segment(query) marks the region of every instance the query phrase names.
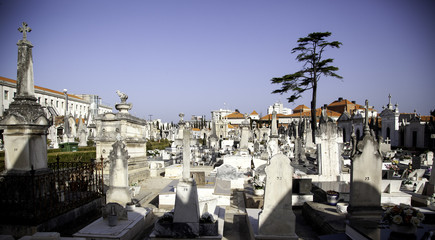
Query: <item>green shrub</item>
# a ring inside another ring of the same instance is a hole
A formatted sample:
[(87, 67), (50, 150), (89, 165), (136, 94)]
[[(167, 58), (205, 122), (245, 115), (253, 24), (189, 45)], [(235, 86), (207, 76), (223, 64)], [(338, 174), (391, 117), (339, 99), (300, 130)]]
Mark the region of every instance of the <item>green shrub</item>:
[[(52, 163), (57, 161), (56, 159), (59, 154), (60, 161), (63, 162), (90, 162), (91, 159), (95, 159), (96, 157), (96, 153), (95, 148), (90, 150), (85, 151), (84, 149), (82, 150), (81, 151), (79, 147), (79, 151), (75, 152), (68, 152), (52, 151), (48, 151), (47, 155), (48, 163)], [(0, 171), (3, 171), (5, 168), (4, 155), (4, 151), (0, 152)], [(49, 149), (52, 150), (59, 150), (57, 149)]]
[(67, 152), (63, 152), (51, 153), (47, 155), (48, 161), (48, 163), (56, 162), (57, 160), (56, 161), (57, 156), (59, 156), (60, 162), (90, 162), (91, 159), (95, 159), (96, 157), (96, 152), (95, 150), (93, 151), (87, 151)]
[(156, 149), (163, 150), (171, 145), (171, 141), (170, 141), (167, 139), (161, 139), (159, 143), (159, 141), (152, 140), (148, 140), (146, 144), (147, 150), (154, 150)]

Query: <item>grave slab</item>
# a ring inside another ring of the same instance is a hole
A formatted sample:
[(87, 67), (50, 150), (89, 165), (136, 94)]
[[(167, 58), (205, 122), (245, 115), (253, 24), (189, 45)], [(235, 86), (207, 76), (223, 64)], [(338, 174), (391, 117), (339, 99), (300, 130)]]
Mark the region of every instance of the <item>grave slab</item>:
[(346, 214), (340, 214), (336, 211), (336, 207), (321, 203), (313, 202), (307, 202), (303, 205), (302, 212), (305, 219), (310, 223), (313, 228), (318, 230), (319, 233), (326, 234), (332, 234), (341, 233), (345, 232), (345, 222)]
[(175, 239), (192, 240), (200, 239), (215, 240), (221, 240), (223, 237), (224, 226), (225, 218), (225, 208), (219, 207), (218, 207), (215, 212), (218, 217), (217, 219), (218, 225), (218, 235), (216, 236), (200, 236), (193, 238), (175, 238), (161, 237), (157, 237), (155, 232), (154, 231), (150, 234), (149, 239), (154, 240), (171, 240)]
[[(231, 181), (227, 181), (218, 179), (217, 178), (215, 187), (213, 189), (213, 185), (209, 185), (201, 186), (197, 187), (198, 195), (199, 199), (210, 198), (217, 198), (217, 206), (230, 206), (231, 191), (229, 187)], [(176, 187), (179, 180), (174, 180), (168, 184), (165, 188), (163, 188), (159, 194), (159, 208), (169, 209), (173, 209), (175, 204)]]
[[(347, 236), (351, 239), (359, 239), (363, 240), (374, 239), (384, 240), (397, 239), (410, 239), (406, 238), (403, 234), (399, 233), (395, 233), (391, 231), (388, 226), (379, 225), (379, 222), (375, 221), (365, 220), (350, 220), (348, 224), (346, 224), (346, 228), (345, 232)], [(415, 235), (411, 239), (425, 239), (424, 237), (426, 233), (434, 230), (434, 225), (423, 224), (418, 227)]]
[(411, 199), (412, 195), (402, 192), (393, 192), (391, 193), (382, 193), (381, 196), (381, 205), (386, 205), (390, 206), (393, 205), (397, 205), (404, 204), (411, 205)]
[(150, 211), (143, 208), (137, 208), (132, 211), (128, 211), (128, 220), (119, 220), (117, 225), (113, 227), (110, 227), (107, 219), (100, 218), (95, 221), (78, 232), (73, 234), (74, 238), (84, 238), (88, 240), (129, 240), (133, 239), (138, 236), (145, 227), (146, 222), (145, 219)]
[(260, 209), (246, 208), (248, 227), (250, 233), (251, 239), (286, 239), (290, 240), (295, 239), (299, 239), (297, 235), (295, 233), (294, 236), (287, 236), (267, 235), (263, 235), (259, 234), (259, 226), (258, 221), (259, 214), (262, 210)]

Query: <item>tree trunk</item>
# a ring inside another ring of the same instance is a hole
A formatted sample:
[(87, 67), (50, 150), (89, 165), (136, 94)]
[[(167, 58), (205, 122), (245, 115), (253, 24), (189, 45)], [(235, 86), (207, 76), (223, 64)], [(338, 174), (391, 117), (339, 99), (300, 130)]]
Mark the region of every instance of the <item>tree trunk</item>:
[(316, 137), (315, 139), (317, 123), (316, 114), (316, 103), (317, 85), (317, 81), (315, 80), (314, 79), (312, 91), (313, 90), (311, 105), (311, 124), (312, 134), (312, 138), (314, 145), (316, 142)]

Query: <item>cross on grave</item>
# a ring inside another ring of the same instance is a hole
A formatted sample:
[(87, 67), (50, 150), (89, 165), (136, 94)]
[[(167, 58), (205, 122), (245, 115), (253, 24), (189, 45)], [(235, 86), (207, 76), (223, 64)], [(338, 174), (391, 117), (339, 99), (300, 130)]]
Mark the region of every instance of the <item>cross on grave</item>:
[(28, 28), (28, 24), (26, 22), (22, 22), (22, 27), (19, 27), (18, 30), (19, 32), (23, 33), (23, 40), (26, 41), (27, 39), (27, 32), (31, 32), (32, 29), (29, 26)]
[(365, 120), (364, 131), (364, 135), (366, 135), (370, 134), (370, 130), (368, 122), (368, 112), (369, 108), (373, 108), (373, 106), (369, 106), (368, 100), (366, 98), (365, 103)]
[(385, 141), (386, 144), (388, 144), (392, 141), (387, 137)]

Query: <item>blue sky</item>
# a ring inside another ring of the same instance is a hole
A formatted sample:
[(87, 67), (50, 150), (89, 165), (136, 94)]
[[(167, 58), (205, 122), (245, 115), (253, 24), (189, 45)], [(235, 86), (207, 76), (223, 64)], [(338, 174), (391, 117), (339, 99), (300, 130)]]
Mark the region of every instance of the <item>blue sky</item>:
[(205, 115), (210, 120), (210, 111), (221, 108), (238, 109), (243, 113), (250, 113), (254, 110), (265, 115), (267, 107), (277, 101), (283, 102), (285, 107), (293, 108), (300, 104), (310, 105), (311, 91), (293, 104), (286, 103), (287, 95), (270, 94), (279, 86), (270, 84), (270, 79), (300, 70), (301, 64), (296, 61), (291, 49), (297, 45), (297, 40), (311, 32), (331, 31), (332, 35), (329, 39), (343, 42), (341, 49), (327, 49), (327, 57), (335, 58), (334, 65), (338, 67), (343, 80), (322, 78), (319, 85), (317, 106), (330, 103), (340, 97), (362, 104), (366, 98), (380, 112), (388, 102), (388, 96), (391, 92), (393, 104), (398, 103), (401, 112), (413, 112), (415, 108), (421, 115), (429, 115), (429, 111), (435, 108), (435, 83), (433, 74), (435, 50), (435, 1), (429, 0), (338, 1), (334, 0), (290, 1), (228, 1), (224, 0), (192, 1), (188, 0), (124, 1), (93, 0), (89, 1), (46, 1), (0, 0), (0, 76), (16, 79), (17, 41), (23, 36), (16, 30), (24, 20), (32, 29), (27, 38), (34, 44), (33, 52), (35, 84), (60, 91), (66, 87), (70, 93), (80, 94), (84, 93), (100, 95), (105, 103), (112, 105), (120, 101), (115, 90), (120, 90), (129, 96), (128, 102), (133, 103), (132, 115), (149, 119), (150, 114), (165, 121), (177, 121), (179, 112), (185, 112), (187, 120), (192, 115)]

